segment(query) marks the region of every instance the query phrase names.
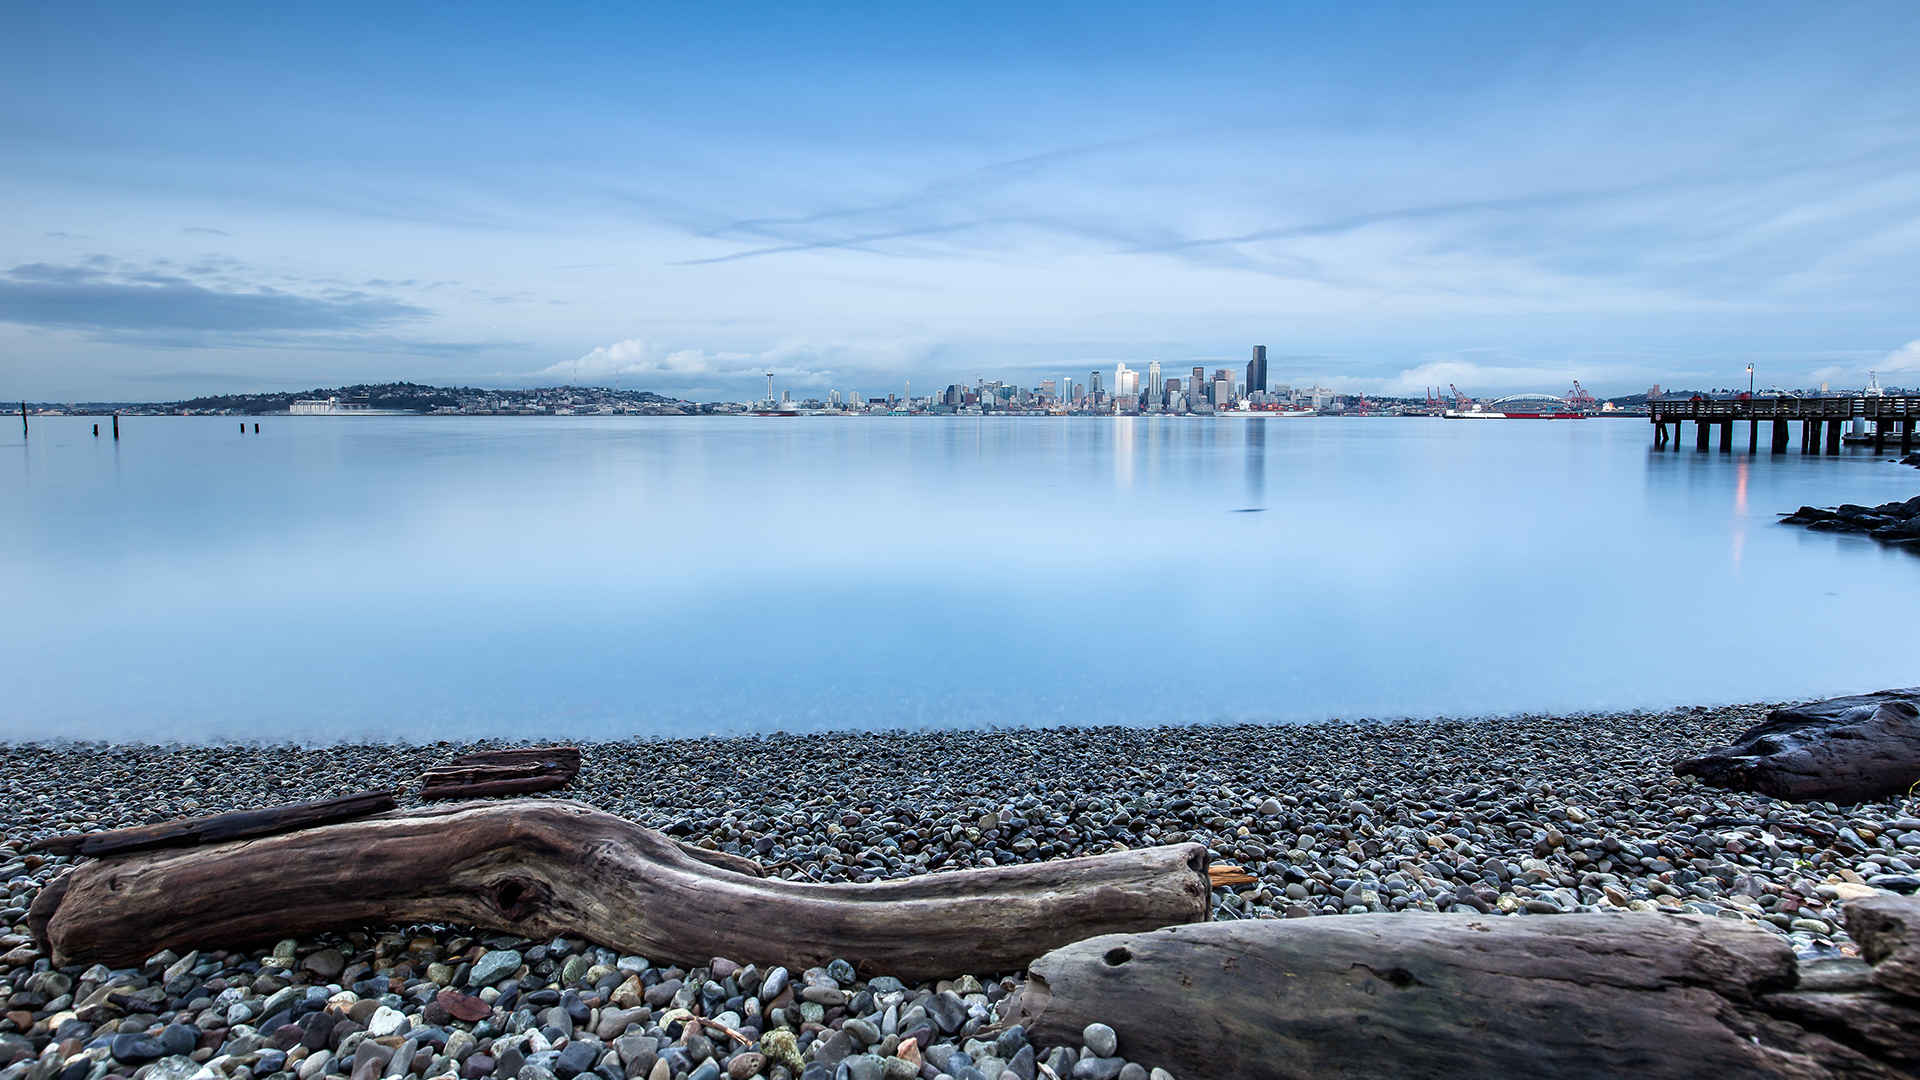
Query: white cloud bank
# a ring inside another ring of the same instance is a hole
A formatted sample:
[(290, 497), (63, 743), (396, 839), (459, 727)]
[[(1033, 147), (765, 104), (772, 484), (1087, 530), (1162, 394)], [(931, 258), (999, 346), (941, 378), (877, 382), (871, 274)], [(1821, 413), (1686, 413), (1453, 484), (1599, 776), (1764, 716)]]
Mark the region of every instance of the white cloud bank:
[(531, 374), (531, 378), (559, 380), (576, 384), (603, 381), (646, 379), (669, 385), (763, 377), (770, 370), (778, 380), (806, 385), (825, 385), (834, 379), (856, 375), (891, 375), (910, 370), (928, 357), (932, 347), (920, 341), (888, 341), (857, 344), (796, 341), (784, 342), (756, 352), (674, 348), (635, 337), (598, 347), (573, 360), (559, 362)]
[(1869, 370), (1880, 375), (1920, 371), (1920, 338), (1895, 349), (1877, 362), (1870, 361), (1862, 365), (1832, 365), (1812, 371), (1808, 376), (1815, 383), (1832, 383), (1843, 386), (1863, 386)]

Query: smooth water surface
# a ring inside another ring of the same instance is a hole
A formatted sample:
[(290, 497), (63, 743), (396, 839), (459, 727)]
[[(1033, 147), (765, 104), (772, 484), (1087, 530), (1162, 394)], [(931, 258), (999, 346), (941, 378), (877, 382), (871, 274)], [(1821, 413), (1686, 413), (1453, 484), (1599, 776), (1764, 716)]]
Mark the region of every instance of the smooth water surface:
[(82, 419), (36, 419), (29, 444), (0, 440), (0, 558), (9, 585), (0, 648), (0, 738), (288, 739), (661, 736), (791, 729), (1276, 720), (1590, 709), (1784, 698), (1920, 683), (1901, 623), (1920, 580), (1920, 559), (1864, 540), (1775, 525), (1775, 515), (1804, 503), (1877, 502), (1920, 494), (1920, 473), (1856, 451), (1834, 458), (1732, 452), (1652, 451), (1645, 421), (1453, 422), (1425, 419), (1210, 420), (1173, 418), (558, 418), (266, 417), (244, 436), (234, 418), (127, 418), (117, 443)]

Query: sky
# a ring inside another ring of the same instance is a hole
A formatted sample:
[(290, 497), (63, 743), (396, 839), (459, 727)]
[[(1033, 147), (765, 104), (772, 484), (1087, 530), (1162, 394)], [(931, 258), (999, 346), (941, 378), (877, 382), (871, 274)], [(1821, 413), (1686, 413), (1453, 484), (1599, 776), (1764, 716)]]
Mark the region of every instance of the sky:
[(757, 397), (768, 369), (798, 396), (835, 388), (873, 394), (995, 377), (1021, 382), (1145, 364), (1241, 366), (1252, 343), (1268, 345), (1272, 380), (1378, 393), (1564, 391), (1575, 377), (1596, 393), (1742, 384), (1750, 361), (1760, 386), (1920, 382), (1920, 3), (1570, 4), (816, 4), (122, 5), (0, 4), (0, 394), (35, 400), (151, 400), (392, 380), (487, 386), (606, 384), (705, 399)]

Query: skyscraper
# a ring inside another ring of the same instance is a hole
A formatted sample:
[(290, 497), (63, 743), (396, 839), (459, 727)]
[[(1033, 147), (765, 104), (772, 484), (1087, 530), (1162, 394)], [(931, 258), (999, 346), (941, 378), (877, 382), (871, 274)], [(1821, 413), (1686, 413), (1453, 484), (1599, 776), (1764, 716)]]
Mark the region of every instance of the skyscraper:
[(1254, 345), (1252, 349), (1252, 355), (1247, 368), (1245, 386), (1245, 392), (1250, 396), (1256, 393), (1263, 393), (1267, 387), (1267, 351), (1265, 345)]
[(1102, 378), (1100, 370), (1094, 370), (1090, 372), (1089, 391), (1090, 396), (1097, 401), (1102, 394)]
[(1197, 365), (1192, 368), (1191, 378), (1187, 383), (1189, 399), (1189, 404), (1197, 406), (1207, 393), (1204, 366)]
[(1164, 402), (1163, 384), (1160, 361), (1154, 360), (1149, 363), (1148, 376), (1148, 388), (1150, 401), (1157, 404)]

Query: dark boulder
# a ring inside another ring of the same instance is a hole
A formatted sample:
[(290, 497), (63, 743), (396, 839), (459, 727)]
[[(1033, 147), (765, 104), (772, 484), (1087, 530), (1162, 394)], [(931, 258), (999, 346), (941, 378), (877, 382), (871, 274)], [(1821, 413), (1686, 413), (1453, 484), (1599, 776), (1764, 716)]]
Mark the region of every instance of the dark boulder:
[(1674, 764), (1676, 775), (1693, 776), (1708, 785), (1735, 790), (1752, 791), (1791, 801), (1827, 801), (1853, 803), (1902, 795), (1920, 781), (1920, 687), (1838, 698), (1775, 710), (1761, 723), (1742, 733), (1732, 744)]

